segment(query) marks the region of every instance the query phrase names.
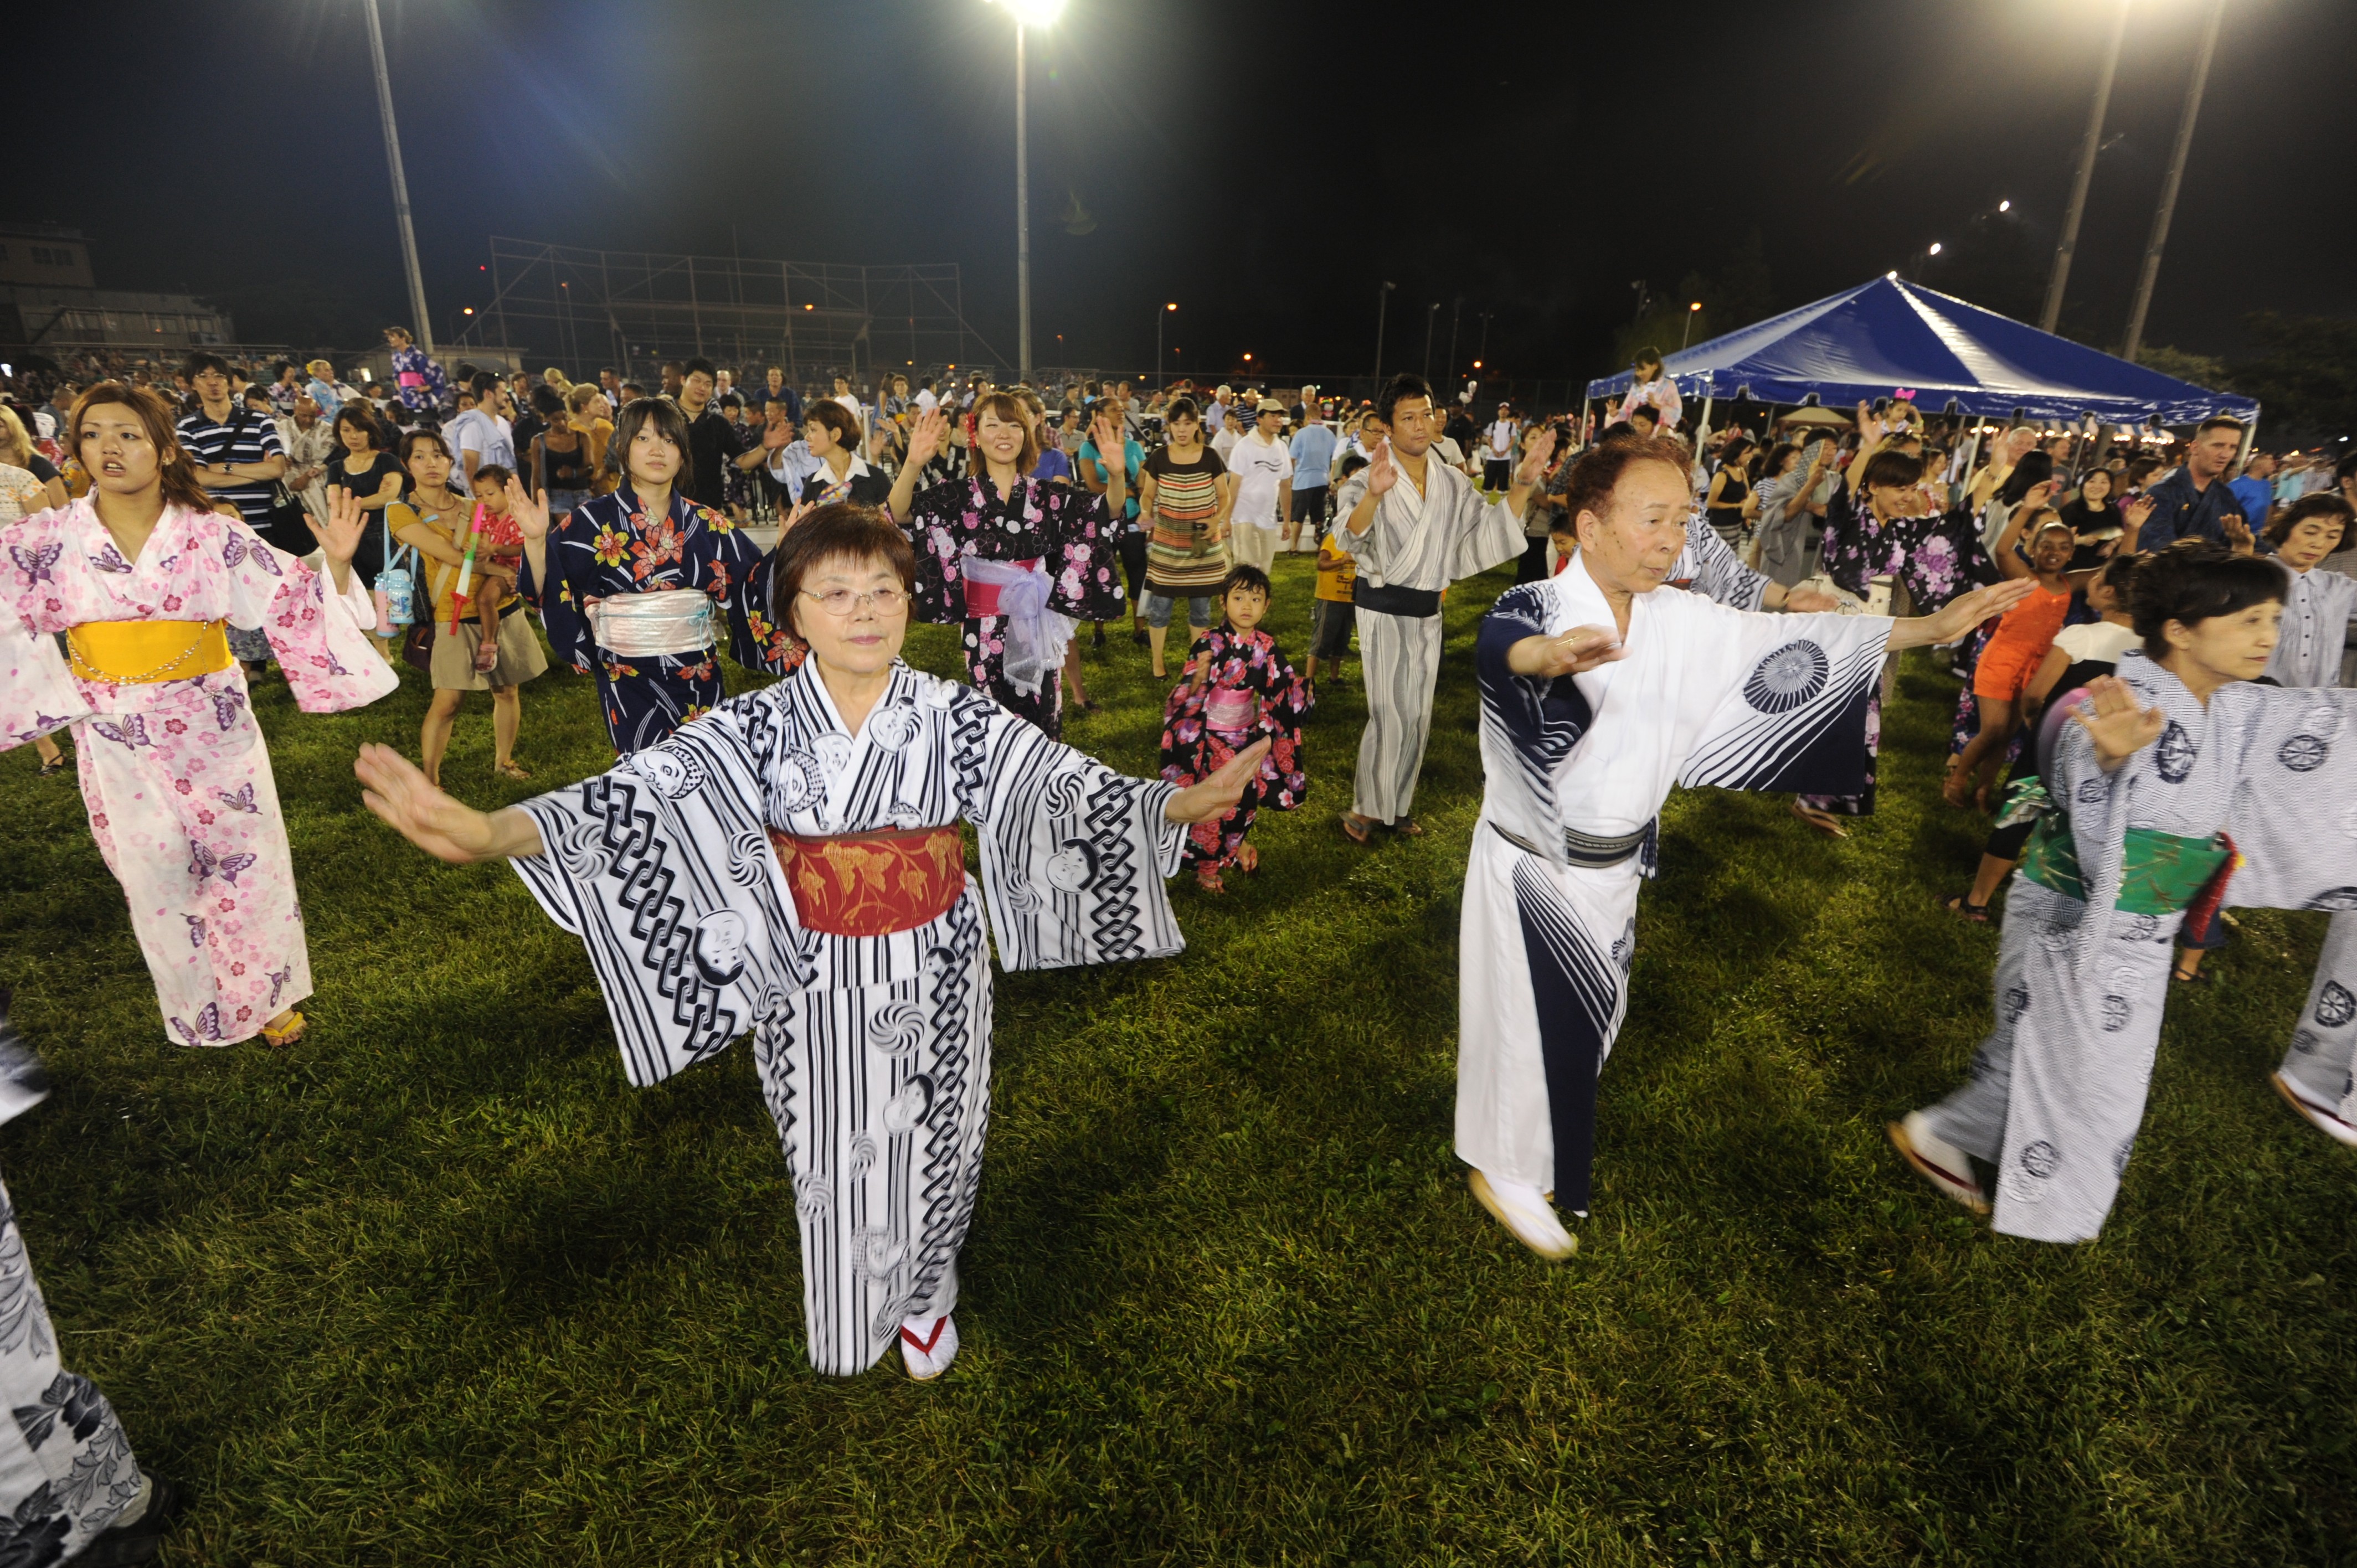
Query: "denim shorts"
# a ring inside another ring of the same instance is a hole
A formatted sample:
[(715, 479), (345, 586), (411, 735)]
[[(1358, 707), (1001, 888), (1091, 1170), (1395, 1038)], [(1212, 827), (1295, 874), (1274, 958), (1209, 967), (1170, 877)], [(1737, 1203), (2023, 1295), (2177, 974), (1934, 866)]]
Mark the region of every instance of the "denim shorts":
[[(1145, 615), (1147, 624), (1153, 627), (1166, 628), (1170, 625), (1177, 600), (1175, 596), (1167, 596), (1149, 589), (1144, 596)], [(1207, 628), (1210, 624), (1211, 597), (1207, 596), (1188, 596), (1189, 626), (1195, 628)]]

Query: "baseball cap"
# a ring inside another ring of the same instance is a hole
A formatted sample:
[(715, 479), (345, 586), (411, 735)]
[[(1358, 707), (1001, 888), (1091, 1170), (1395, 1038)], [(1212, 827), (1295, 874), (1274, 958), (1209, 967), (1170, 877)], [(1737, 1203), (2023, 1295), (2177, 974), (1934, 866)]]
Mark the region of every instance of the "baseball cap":
[(1282, 415), (1286, 412), (1284, 404), (1275, 399), (1264, 397), (1257, 402), (1255, 410), (1256, 413), (1273, 413)]

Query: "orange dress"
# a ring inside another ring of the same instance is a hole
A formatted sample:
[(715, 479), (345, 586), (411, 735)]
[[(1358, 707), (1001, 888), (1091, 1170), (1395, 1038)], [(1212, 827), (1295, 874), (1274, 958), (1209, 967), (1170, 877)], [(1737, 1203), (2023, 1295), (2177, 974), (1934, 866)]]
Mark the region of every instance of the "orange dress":
[(2072, 595), (2069, 587), (2056, 594), (2035, 583), (2030, 596), (1999, 619), (1998, 627), (1975, 665), (1973, 686), (1975, 696), (2007, 701), (2018, 701), (2065, 622)]

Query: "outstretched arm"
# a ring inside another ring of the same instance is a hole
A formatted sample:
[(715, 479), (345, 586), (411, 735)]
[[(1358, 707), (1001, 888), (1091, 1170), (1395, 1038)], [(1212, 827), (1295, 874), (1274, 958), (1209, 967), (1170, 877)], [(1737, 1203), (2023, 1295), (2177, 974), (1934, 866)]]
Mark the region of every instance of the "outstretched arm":
[(2001, 615), (2029, 596), (2037, 585), (2033, 579), (2024, 576), (1961, 595), (1934, 615), (1894, 620), (1889, 646), (1892, 650), (1952, 642), (1991, 616)]
[(360, 749), (354, 769), (363, 787), (363, 801), (370, 810), (416, 846), (452, 865), (537, 855), (545, 849), (539, 827), (529, 814), (514, 807), (488, 814), (465, 805), (428, 782), (421, 770), (391, 747), (368, 743)]

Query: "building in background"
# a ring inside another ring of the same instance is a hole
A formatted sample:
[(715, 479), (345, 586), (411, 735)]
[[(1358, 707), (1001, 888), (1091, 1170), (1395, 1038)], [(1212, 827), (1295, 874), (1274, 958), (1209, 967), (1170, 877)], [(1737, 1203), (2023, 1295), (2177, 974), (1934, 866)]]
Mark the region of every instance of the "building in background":
[(0, 349), (64, 360), (96, 351), (135, 356), (145, 348), (158, 360), (176, 360), (196, 346), (230, 345), (236, 339), (231, 317), (217, 308), (188, 295), (107, 290), (97, 286), (85, 236), (78, 230), (40, 224), (0, 223)]

